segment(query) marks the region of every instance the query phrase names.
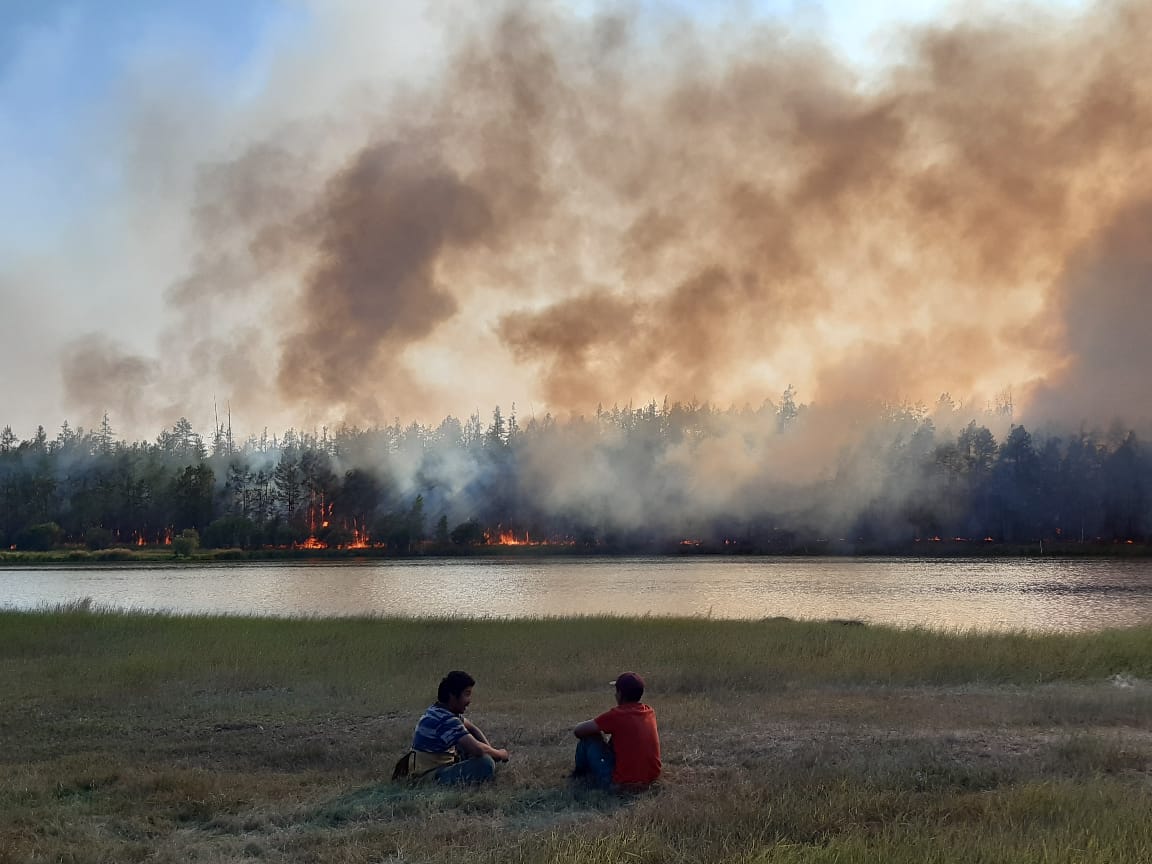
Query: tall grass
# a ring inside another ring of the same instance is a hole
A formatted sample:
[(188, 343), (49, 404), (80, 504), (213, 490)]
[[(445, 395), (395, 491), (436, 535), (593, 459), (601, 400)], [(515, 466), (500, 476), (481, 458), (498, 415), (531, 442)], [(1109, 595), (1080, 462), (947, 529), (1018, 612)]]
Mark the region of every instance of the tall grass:
[(1114, 676), (1152, 677), (1152, 627), (1077, 634), (945, 632), (772, 619), (761, 622), (694, 619), (586, 617), (513, 620), (365, 618), (335, 619), (284, 619), (129, 613), (96, 609), (82, 604), (38, 612), (0, 611), (0, 653), (21, 660), (0, 679), (9, 697), (29, 697), (54, 692), (115, 698), (123, 690), (192, 688), (218, 684), (251, 689), (291, 686), (333, 693), (362, 694), (385, 706), (401, 703), (404, 692), (422, 693), (449, 668), (466, 668), (491, 692), (511, 692), (518, 698), (577, 692), (601, 686), (608, 676), (624, 668), (642, 669), (655, 692), (719, 694), (776, 690), (792, 685), (947, 685), (973, 682), (1011, 684), (1102, 679)]

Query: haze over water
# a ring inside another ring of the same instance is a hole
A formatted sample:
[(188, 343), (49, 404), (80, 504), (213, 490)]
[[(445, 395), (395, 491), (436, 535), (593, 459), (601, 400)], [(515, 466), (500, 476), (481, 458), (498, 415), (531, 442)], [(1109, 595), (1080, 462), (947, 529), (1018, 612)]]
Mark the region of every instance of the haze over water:
[(779, 616), (801, 619), (853, 619), (870, 623), (950, 629), (1079, 631), (1152, 624), (1152, 561), (994, 559), (706, 558), (569, 559), (541, 561), (481, 559), (183, 566), (45, 567), (0, 570), (0, 607), (32, 609), (90, 598), (98, 606), (194, 613), (287, 616), (431, 616), (514, 617), (606, 614), (620, 615), (703, 616), (726, 619), (756, 619)]

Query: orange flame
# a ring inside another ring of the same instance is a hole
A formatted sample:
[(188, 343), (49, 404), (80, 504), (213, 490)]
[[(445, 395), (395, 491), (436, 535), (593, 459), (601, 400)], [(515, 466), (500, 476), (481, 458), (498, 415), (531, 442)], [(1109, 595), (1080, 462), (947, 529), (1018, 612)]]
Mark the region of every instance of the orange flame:
[(532, 539), (530, 533), (526, 530), (521, 537), (514, 530), (506, 530), (498, 525), (495, 531), (485, 531), (482, 536), (484, 544), (489, 545), (514, 546), (576, 546), (576, 539), (569, 537), (554, 537), (546, 539)]
[(495, 535), (491, 532), (484, 532), (484, 542), (489, 545), (516, 546), (541, 545), (546, 545), (546, 541), (542, 542), (538, 541), (535, 542), (531, 540), (529, 532), (525, 531), (522, 539), (518, 537), (513, 530), (506, 530), (502, 529), (498, 526)]
[(364, 549), (370, 546), (368, 532), (353, 528), (353, 540), (344, 548), (355, 549)]

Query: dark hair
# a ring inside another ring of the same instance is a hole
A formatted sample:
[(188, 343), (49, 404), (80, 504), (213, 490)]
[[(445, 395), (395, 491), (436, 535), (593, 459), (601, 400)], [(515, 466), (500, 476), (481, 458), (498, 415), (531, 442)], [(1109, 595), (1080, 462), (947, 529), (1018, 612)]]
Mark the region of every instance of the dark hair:
[(442, 703), (447, 702), (452, 696), (457, 696), (466, 689), (475, 685), (475, 681), (468, 673), (461, 671), (450, 671), (438, 685), (438, 701)]

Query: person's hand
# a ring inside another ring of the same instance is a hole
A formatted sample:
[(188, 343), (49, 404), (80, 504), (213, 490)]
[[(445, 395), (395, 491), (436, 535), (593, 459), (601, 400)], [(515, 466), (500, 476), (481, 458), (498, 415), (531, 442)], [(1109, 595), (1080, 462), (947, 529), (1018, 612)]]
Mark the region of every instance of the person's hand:
[(509, 762), (509, 753), (507, 749), (495, 749), (492, 754), (493, 758), (497, 761), (504, 762)]

